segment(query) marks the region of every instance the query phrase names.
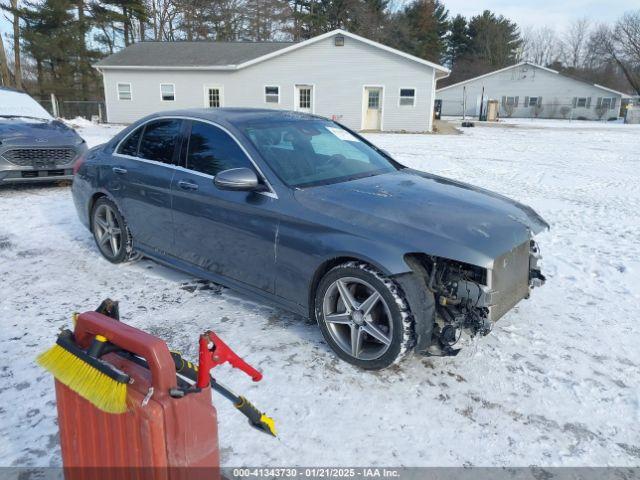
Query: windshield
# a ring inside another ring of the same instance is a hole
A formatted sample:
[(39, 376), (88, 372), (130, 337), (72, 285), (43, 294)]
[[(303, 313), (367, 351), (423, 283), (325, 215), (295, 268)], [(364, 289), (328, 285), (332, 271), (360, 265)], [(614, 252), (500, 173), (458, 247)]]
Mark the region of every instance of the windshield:
[(27, 94), (11, 90), (0, 89), (0, 117), (22, 117), (47, 120), (52, 120), (51, 115), (39, 104)]
[(335, 123), (323, 120), (296, 120), (263, 121), (240, 125), (241, 129), (279, 177), (290, 187), (302, 187), (346, 181), (393, 171), (397, 169), (391, 162), (368, 145)]

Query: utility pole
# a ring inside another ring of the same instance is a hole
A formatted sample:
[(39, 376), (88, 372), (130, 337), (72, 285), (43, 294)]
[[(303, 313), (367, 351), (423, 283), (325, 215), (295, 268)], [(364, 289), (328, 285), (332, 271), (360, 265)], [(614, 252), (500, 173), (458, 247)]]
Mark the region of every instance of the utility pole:
[(463, 122), (466, 121), (466, 86), (463, 86), (463, 103), (462, 101), (463, 107)]

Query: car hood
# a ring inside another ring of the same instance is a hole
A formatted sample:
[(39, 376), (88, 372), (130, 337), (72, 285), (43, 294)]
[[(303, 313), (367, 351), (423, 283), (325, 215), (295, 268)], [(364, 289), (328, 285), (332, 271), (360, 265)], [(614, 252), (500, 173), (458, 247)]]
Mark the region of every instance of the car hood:
[(490, 267), (495, 258), (528, 240), (531, 235), (548, 228), (548, 224), (531, 208), (493, 192), (437, 176), (409, 169), (340, 183), (298, 190), (295, 194), (298, 201), (305, 207), (342, 223), (353, 233), (401, 245), (409, 252), (420, 252), (482, 266)]
[(82, 139), (75, 131), (58, 120), (33, 119), (24, 117), (18, 117), (6, 118), (0, 117), (0, 141), (4, 145), (21, 145), (40, 146), (45, 147), (49, 145), (67, 145), (80, 143)]

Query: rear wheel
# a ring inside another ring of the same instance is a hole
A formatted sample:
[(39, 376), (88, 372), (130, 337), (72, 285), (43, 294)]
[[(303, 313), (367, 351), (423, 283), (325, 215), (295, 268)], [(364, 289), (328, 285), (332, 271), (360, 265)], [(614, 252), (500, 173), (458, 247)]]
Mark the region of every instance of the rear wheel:
[(414, 340), (412, 318), (399, 286), (366, 264), (350, 262), (332, 269), (323, 277), (318, 286), (315, 297), (315, 315), (324, 337), (327, 342), (340, 358), (359, 367), (372, 370), (385, 368), (401, 360), (411, 348)]
[(124, 219), (117, 207), (112, 201), (105, 197), (101, 197), (96, 202), (92, 211), (92, 230), (96, 244), (104, 257), (112, 263), (120, 263), (129, 260), (132, 254), (132, 242), (131, 235)]

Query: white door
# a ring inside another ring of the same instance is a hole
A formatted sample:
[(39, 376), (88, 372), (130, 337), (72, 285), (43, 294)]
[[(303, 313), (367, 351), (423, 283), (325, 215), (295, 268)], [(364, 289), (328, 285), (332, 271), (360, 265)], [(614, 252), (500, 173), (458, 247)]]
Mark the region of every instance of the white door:
[(295, 88), (295, 110), (300, 112), (311, 113), (313, 112), (313, 87), (309, 85), (296, 85)]
[(366, 130), (381, 130), (382, 108), (382, 88), (378, 87), (365, 87), (364, 98), (363, 97), (365, 115), (363, 129)]
[(218, 86), (205, 86), (205, 97), (204, 99), (205, 107), (210, 108), (217, 108), (222, 107), (222, 88)]

